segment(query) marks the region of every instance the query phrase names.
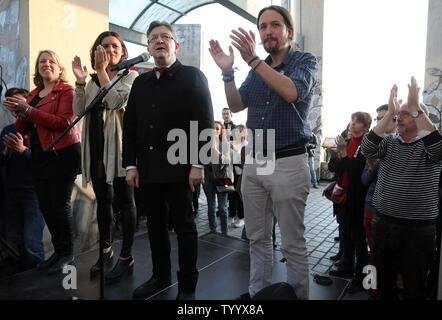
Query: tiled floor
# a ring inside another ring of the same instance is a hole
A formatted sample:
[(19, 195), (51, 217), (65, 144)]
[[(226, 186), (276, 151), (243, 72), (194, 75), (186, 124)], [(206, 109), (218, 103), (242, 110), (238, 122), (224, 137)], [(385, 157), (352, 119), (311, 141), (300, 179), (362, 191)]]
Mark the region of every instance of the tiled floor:
[[(311, 188), (307, 201), (304, 220), (306, 228), (305, 235), (309, 259), (310, 268), (313, 272), (327, 275), (329, 269), (333, 263), (328, 257), (336, 254), (339, 250), (339, 243), (334, 241), (334, 237), (338, 237), (338, 225), (333, 214), (333, 209), (332, 202), (322, 196), (322, 192), (328, 182), (321, 183), (319, 189)], [(195, 219), (197, 226), (198, 232), (200, 236), (206, 234), (210, 231), (208, 223), (207, 210), (207, 205), (205, 195), (201, 187), (201, 192), (199, 200), (199, 214)], [(352, 295), (346, 294), (342, 299), (351, 300), (368, 299), (369, 293), (365, 291), (361, 291)], [(229, 228), (228, 235), (234, 237), (241, 238), (242, 228)], [(279, 227), (276, 225), (276, 243), (279, 247), (281, 241)], [(220, 226), (218, 219), (218, 233)]]
[[(334, 241), (334, 237), (338, 235), (336, 219), (333, 217), (332, 204), (329, 200), (322, 196), (322, 190), (324, 186), (320, 186), (320, 190), (311, 188), (307, 202), (307, 206), (305, 212), (305, 222), (306, 230), (305, 235), (307, 243), (307, 247), (309, 254), (309, 259), (312, 270), (321, 273), (325, 273), (332, 264), (328, 257), (338, 252), (338, 243)], [(202, 190), (199, 200), (199, 214), (196, 218), (197, 229), (200, 235), (208, 233), (210, 229), (208, 223), (206, 198)], [(228, 235), (231, 236), (241, 238), (242, 228), (229, 228)], [(276, 229), (276, 243), (279, 247), (281, 241), (279, 228), (277, 224)], [(218, 232), (220, 227), (218, 222)]]

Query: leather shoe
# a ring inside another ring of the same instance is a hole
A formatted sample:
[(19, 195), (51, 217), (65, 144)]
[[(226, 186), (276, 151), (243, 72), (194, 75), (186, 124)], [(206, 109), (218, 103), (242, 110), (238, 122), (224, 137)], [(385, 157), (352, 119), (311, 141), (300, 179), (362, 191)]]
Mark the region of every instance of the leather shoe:
[(150, 277), (152, 278), (135, 289), (133, 293), (133, 297), (134, 299), (152, 296), (153, 295), (163, 289), (171, 285), (171, 281), (170, 279), (164, 280), (152, 277)]
[(329, 274), (333, 276), (340, 277), (348, 278), (353, 276), (353, 271), (348, 269), (346, 269), (340, 266), (340, 267), (333, 266), (329, 271)]
[(43, 261), (36, 266), (37, 270), (41, 270), (46, 269), (50, 267), (55, 264), (58, 260), (59, 259), (59, 255), (58, 254), (54, 252), (47, 260)]
[(333, 261), (337, 261), (341, 259), (342, 255), (342, 253), (340, 250), (336, 255), (330, 256), (329, 259)]
[(338, 268), (344, 267), (343, 266), (343, 259), (341, 259), (339, 260), (334, 262), (333, 265)]
[[(103, 265), (105, 272), (109, 271), (109, 270), (112, 266), (114, 254), (113, 256), (113, 251), (112, 248), (109, 252), (105, 253), (103, 253)], [(90, 276), (93, 277), (100, 273), (100, 259), (98, 259), (96, 263), (90, 268)]]
[(108, 284), (117, 282), (127, 274), (132, 274), (134, 265), (134, 261), (133, 257), (131, 257), (125, 260), (119, 259), (113, 269), (109, 272), (105, 274), (105, 282)]
[(61, 256), (56, 263), (53, 264), (52, 267), (50, 267), (48, 271), (48, 275), (51, 275), (62, 272), (64, 268), (68, 265), (73, 265), (75, 264), (74, 259), (75, 258), (71, 255), (67, 256)]
[(195, 292), (188, 293), (181, 291), (182, 292), (178, 292), (178, 294), (176, 298), (176, 300), (195, 300)]

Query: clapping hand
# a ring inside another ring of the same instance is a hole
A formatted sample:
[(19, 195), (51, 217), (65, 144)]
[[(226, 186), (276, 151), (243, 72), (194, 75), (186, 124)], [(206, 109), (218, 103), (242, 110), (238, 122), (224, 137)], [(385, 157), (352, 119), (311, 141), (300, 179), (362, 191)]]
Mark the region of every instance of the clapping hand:
[(24, 115), (29, 106), (26, 101), (26, 100), (16, 95), (15, 95), (11, 97), (7, 97), (3, 102), (3, 105), (12, 113), (14, 117)]
[(388, 106), (388, 110), (384, 117), (380, 122), (384, 123), (384, 128), (383, 133), (393, 132), (395, 131), (396, 123), (395, 124), (396, 115), (399, 113), (402, 102), (402, 100), (401, 99), (397, 100), (397, 96), (398, 88), (396, 85), (393, 85), (390, 94)]
[(224, 73), (229, 73), (233, 70), (234, 56), (233, 48), (229, 45), (229, 55), (226, 55), (220, 46), (217, 40), (210, 40), (209, 45), (210, 43), (210, 46), (209, 51), (211, 55), (215, 62), (222, 71)]
[(6, 135), (4, 135), (3, 140), (3, 142), (6, 147), (5, 151), (6, 153), (5, 154), (11, 153), (12, 152), (23, 153), (26, 149), (23, 142), (23, 138), (21, 134), (17, 132), (16, 134), (12, 133), (10, 133)]
[(105, 50), (103, 46), (99, 45), (96, 47), (95, 54), (95, 70), (100, 71), (105, 71), (110, 61), (110, 57)]
[(340, 158), (345, 158), (343, 157), (347, 156), (346, 147), (347, 149), (347, 144), (344, 138), (340, 135), (339, 134), (336, 138), (335, 143), (336, 141), (338, 156), (339, 154)]
[(423, 111), (419, 103), (419, 95), (420, 87), (418, 87), (416, 79), (412, 76), (411, 81), (411, 82), (408, 86), (409, 91), (407, 103), (409, 108), (413, 111), (417, 110), (418, 111)]
[(255, 47), (256, 47), (255, 34), (251, 31), (248, 32), (241, 28), (238, 28), (239, 32), (235, 30), (232, 30), (233, 35), (230, 35), (230, 38), (233, 40), (231, 44), (237, 48), (245, 62), (249, 62), (250, 60), (256, 56)]
[(77, 56), (75, 56), (73, 61), (72, 62), (72, 69), (78, 83), (85, 83), (88, 73), (87, 68), (86, 66), (82, 66), (81, 61), (81, 59)]
[(402, 104), (402, 100), (397, 101), (397, 97), (398, 87), (395, 85), (393, 85), (392, 90), (391, 88), (388, 106), (388, 113), (390, 116), (394, 116), (398, 114), (400, 110), (400, 105)]

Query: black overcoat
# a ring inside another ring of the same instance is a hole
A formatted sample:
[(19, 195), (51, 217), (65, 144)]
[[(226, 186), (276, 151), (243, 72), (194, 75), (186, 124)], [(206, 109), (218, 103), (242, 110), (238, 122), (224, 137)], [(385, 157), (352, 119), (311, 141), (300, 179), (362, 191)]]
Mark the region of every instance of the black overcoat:
[[(191, 150), (190, 143), (197, 144), (198, 151), (208, 141), (191, 141), (190, 134), (190, 121), (198, 121), (198, 134), (204, 129), (213, 128), (213, 111), (210, 93), (207, 80), (203, 73), (195, 67), (182, 65), (178, 60), (157, 80), (154, 70), (141, 75), (135, 79), (128, 100), (123, 123), (123, 167), (136, 166), (140, 176), (140, 183), (166, 183), (187, 182), (191, 166)], [(176, 141), (168, 141), (167, 136), (174, 129), (180, 129), (184, 131), (186, 138), (187, 150), (181, 150), (187, 153), (185, 164), (172, 164), (168, 161), (167, 154), (168, 150)]]

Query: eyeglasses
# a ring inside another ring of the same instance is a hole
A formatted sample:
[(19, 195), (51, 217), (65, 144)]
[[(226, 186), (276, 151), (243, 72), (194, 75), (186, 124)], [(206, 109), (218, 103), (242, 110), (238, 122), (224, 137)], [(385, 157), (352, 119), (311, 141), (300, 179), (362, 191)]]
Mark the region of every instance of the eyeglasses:
[(176, 41), (174, 37), (170, 34), (165, 33), (158, 35), (159, 34), (154, 34), (149, 37), (148, 40), (148, 44), (150, 44), (155, 41), (158, 40), (159, 37), (161, 37), (161, 40), (165, 41), (168, 40), (172, 40)]

